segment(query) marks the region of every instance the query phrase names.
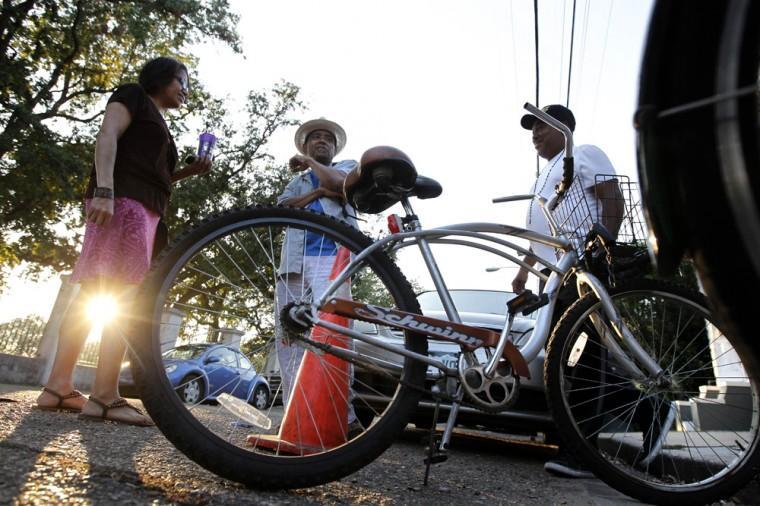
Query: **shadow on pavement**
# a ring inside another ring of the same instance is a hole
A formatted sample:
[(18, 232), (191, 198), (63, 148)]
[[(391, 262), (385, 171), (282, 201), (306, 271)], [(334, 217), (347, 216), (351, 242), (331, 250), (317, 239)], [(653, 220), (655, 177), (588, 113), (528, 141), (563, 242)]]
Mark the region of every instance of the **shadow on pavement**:
[(78, 499), (94, 502), (115, 501), (138, 502), (151, 501), (164, 494), (159, 490), (145, 487), (135, 466), (135, 456), (158, 431), (154, 428), (132, 427), (110, 423), (82, 420), (75, 413), (41, 411), (34, 409), (37, 392), (27, 387), (18, 387), (18, 391), (2, 393), (2, 398), (15, 402), (0, 402), (0, 505), (14, 502), (45, 503), (55, 496), (65, 503)]

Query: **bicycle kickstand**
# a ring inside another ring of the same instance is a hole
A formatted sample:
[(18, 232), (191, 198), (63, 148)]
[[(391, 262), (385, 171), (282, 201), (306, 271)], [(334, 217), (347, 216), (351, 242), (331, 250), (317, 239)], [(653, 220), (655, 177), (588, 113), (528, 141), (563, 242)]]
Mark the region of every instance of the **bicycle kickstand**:
[(428, 485), (429, 474), (431, 465), (445, 462), (448, 458), (448, 454), (449, 446), (455, 422), (457, 417), (460, 404), (463, 398), (463, 391), (460, 385), (452, 403), (445, 429), (442, 435), (438, 435), (436, 431), (440, 402), (440, 396), (436, 396), (436, 401), (432, 425), (430, 431), (429, 445), (426, 449), (427, 455), (424, 461), (426, 467), (423, 484), (424, 486)]

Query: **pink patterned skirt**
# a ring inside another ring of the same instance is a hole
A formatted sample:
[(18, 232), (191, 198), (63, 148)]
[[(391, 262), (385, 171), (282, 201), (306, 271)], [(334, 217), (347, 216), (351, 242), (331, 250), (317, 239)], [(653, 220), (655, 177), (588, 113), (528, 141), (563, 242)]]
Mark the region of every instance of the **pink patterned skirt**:
[[(107, 225), (97, 225), (89, 221), (86, 225), (83, 247), (70, 279), (74, 283), (93, 280), (113, 281), (128, 284), (140, 284), (150, 268), (156, 231), (160, 216), (137, 201), (129, 198), (116, 198), (114, 202), (114, 215)], [(92, 199), (87, 199), (85, 209), (89, 208)]]

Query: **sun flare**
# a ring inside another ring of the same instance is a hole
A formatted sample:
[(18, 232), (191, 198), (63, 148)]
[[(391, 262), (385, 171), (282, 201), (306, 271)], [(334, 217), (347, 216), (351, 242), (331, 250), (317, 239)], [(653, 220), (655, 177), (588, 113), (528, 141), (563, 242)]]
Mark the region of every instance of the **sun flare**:
[(112, 296), (102, 295), (94, 298), (90, 301), (87, 307), (87, 315), (91, 322), (96, 326), (102, 327), (112, 320), (118, 314), (118, 308), (116, 300)]

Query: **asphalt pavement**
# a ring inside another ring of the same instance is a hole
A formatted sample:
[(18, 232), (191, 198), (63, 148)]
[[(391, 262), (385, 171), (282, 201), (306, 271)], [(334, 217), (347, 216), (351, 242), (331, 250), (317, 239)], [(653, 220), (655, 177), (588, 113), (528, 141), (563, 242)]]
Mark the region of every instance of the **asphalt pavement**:
[[(258, 491), (221, 479), (190, 461), (168, 443), (156, 428), (144, 428), (79, 420), (74, 414), (36, 411), (32, 409), (39, 390), (24, 386), (0, 385), (0, 504), (374, 504), (444, 504), (597, 505), (638, 504), (596, 480), (571, 480), (552, 477), (543, 471), (543, 462), (555, 454), (556, 449), (521, 438), (476, 431), (460, 431), (453, 440), (451, 456), (447, 462), (433, 468), (429, 486), (423, 486), (423, 432), (410, 430), (376, 461), (356, 473), (336, 482), (317, 487), (292, 491)], [(751, 504), (760, 494), (760, 487), (754, 482), (728, 504)]]

